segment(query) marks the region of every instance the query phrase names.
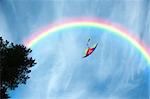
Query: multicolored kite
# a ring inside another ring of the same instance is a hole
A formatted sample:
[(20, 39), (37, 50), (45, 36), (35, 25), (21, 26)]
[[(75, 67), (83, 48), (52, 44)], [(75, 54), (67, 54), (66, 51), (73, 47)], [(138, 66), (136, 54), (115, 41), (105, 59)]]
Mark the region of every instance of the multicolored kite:
[(85, 55), (82, 57), (84, 58), (92, 54), (96, 48), (98, 44), (98, 43), (94, 45), (92, 45), (94, 46), (90, 48), (90, 47), (87, 48), (85, 52)]

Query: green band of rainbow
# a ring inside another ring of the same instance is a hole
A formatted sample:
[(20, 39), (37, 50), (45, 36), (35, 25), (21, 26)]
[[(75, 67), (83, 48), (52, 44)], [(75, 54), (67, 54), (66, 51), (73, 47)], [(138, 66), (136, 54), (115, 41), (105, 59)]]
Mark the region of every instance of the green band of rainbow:
[(122, 28), (119, 26), (113, 24), (109, 22), (102, 20), (87, 20), (87, 19), (85, 20), (84, 19), (80, 20), (66, 21), (65, 22), (52, 25), (53, 26), (49, 26), (45, 29), (37, 33), (35, 33), (35, 35), (30, 38), (25, 41), (25, 45), (28, 47), (31, 47), (38, 43), (38, 42), (44, 38), (49, 35), (51, 35), (58, 32), (59, 34), (58, 30), (59, 31), (66, 29), (77, 27), (92, 27), (100, 29), (103, 29), (109, 31), (113, 34), (120, 37), (121, 38), (125, 40), (134, 46), (141, 54), (148, 63), (149, 67), (150, 65), (150, 55), (146, 47), (142, 42), (143, 41), (141, 41), (134, 36), (130, 34), (133, 34), (131, 33), (130, 33), (126, 30)]

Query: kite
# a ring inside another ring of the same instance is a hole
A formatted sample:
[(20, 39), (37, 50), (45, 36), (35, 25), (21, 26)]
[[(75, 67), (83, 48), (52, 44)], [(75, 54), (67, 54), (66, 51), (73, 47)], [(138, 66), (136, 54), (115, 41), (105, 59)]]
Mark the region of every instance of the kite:
[(85, 56), (84, 54), (83, 58), (87, 57), (93, 53), (96, 48), (98, 44), (99, 43), (94, 44), (93, 47), (89, 47), (89, 44), (88, 44), (90, 40), (90, 39), (89, 37), (87, 45), (88, 47), (85, 51)]

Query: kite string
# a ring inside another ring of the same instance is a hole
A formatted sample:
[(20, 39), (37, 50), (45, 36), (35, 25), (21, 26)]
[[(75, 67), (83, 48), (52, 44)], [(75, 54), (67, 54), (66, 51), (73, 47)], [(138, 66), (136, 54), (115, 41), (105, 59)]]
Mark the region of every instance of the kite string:
[(92, 34), (89, 34), (89, 38), (87, 42), (87, 47), (90, 48), (89, 45), (90, 40), (91, 42)]

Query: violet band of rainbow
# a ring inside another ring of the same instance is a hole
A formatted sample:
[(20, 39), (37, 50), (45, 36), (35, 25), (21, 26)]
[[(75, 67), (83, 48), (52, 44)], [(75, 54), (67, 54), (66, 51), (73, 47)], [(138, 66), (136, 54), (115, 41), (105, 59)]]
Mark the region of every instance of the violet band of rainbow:
[(140, 53), (148, 63), (149, 67), (150, 65), (150, 54), (147, 48), (142, 41), (141, 41), (137, 38), (135, 37), (137, 36), (133, 36), (133, 33), (131, 33), (125, 29), (115, 24), (113, 24), (107, 21), (103, 20), (95, 20), (81, 19), (77, 19), (79, 20), (64, 21), (61, 23), (59, 23), (51, 25), (44, 29), (39, 32), (35, 33), (28, 39), (24, 42), (26, 46), (30, 48), (31, 47), (35, 45), (40, 41), (46, 37), (46, 36), (51, 35), (55, 33), (57, 33), (57, 31), (61, 31), (62, 30), (71, 28), (76, 27), (92, 27), (100, 29), (103, 29), (109, 31), (113, 34), (120, 37), (121, 38), (125, 40), (135, 47)]

